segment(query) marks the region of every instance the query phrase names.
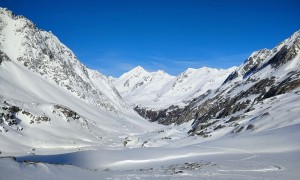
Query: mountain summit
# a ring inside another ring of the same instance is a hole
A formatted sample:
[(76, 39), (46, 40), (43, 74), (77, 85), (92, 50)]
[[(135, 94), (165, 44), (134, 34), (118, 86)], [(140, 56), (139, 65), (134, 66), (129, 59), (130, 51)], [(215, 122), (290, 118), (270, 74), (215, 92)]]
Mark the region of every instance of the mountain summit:
[(162, 109), (167, 108), (173, 105), (182, 107), (194, 98), (203, 94), (208, 91), (214, 90), (222, 84), (229, 74), (233, 72), (236, 67), (230, 68), (226, 70), (220, 69), (216, 69), (205, 67), (198, 69), (189, 68), (184, 72), (175, 77), (168, 74), (163, 71), (149, 72), (139, 66), (124, 74), (113, 82), (125, 101), (129, 102), (131, 105), (143, 107), (151, 109)]

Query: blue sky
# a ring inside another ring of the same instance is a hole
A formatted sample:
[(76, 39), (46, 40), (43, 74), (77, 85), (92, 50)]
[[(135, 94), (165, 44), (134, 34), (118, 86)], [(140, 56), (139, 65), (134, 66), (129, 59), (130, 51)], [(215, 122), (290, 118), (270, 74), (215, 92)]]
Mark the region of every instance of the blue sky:
[(83, 1), (75, 0), (43, 0), (0, 0), (0, 7), (6, 7), (19, 15), (23, 15), (33, 21), (38, 27), (52, 32), (77, 55), (80, 60), (90, 68), (98, 70), (107, 75), (118, 76), (136, 66), (140, 65), (151, 71), (161, 69), (173, 75), (177, 75), (188, 67), (199, 68), (203, 66), (218, 68), (226, 68), (240, 65), (253, 51), (263, 48), (272, 48), (300, 28), (300, 0), (207, 0), (183, 0), (179, 1), (173, 0), (87, 0)]

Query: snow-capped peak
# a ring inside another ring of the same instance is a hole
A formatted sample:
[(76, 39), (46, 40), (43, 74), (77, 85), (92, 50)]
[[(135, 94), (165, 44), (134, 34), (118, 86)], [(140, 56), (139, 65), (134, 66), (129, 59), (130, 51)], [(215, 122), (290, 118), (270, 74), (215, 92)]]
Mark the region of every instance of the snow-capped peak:
[(155, 72), (150, 72), (146, 71), (143, 67), (139, 66), (136, 67), (128, 72), (125, 73), (114, 81), (115, 85), (118, 86), (118, 90), (121, 94), (128, 93), (136, 89), (140, 89), (140, 87), (150, 83), (152, 83), (166, 79), (172, 78), (174, 76), (171, 76), (163, 71), (160, 70)]
[(143, 67), (139, 66), (136, 67), (120, 76), (119, 78), (127, 78), (131, 76), (142, 76), (149, 73), (149, 72), (144, 69)]
[[(271, 50), (265, 48), (254, 52), (246, 59), (244, 63), (237, 68), (225, 81), (225, 83), (226, 83), (232, 80), (236, 80), (237, 81), (246, 78), (250, 75), (267, 66), (270, 65), (273, 67), (278, 67), (283, 64), (288, 63), (286, 62), (290, 60), (294, 61), (288, 65), (287, 69), (294, 68), (298, 66), (300, 66), (299, 63), (299, 58), (294, 58), (298, 55), (299, 57), (298, 52), (300, 49), (300, 30), (298, 30), (290, 37), (284, 40)], [(290, 54), (289, 58), (284, 59), (280, 57), (282, 56), (286, 56), (286, 54)]]
[(198, 69), (190, 68), (180, 74), (176, 77), (172, 76), (161, 70), (155, 72), (151, 72), (143, 71), (143, 68), (138, 67), (126, 73), (119, 78), (114, 81), (116, 87), (125, 101), (129, 102), (131, 104), (146, 107), (158, 109), (167, 108), (172, 105), (184, 105), (195, 97), (199, 96), (209, 90), (213, 90), (219, 87), (223, 83), (225, 79), (236, 67), (231, 68), (226, 70), (203, 67)]

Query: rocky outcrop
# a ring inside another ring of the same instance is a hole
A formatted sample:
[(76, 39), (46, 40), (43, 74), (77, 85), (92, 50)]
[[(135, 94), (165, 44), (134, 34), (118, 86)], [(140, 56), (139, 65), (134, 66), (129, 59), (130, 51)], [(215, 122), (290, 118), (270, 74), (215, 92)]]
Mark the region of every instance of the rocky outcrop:
[(71, 120), (75, 121), (74, 120), (84, 119), (83, 117), (82, 117), (76, 112), (72, 110), (67, 107), (60, 105), (54, 105), (53, 108), (52, 113), (56, 114), (56, 115), (64, 117), (66, 120), (67, 118), (67, 122), (70, 122)]
[(262, 62), (271, 54), (271, 50), (265, 49), (261, 49), (263, 50), (256, 51), (251, 54), (249, 58), (247, 58), (243, 64), (238, 68), (230, 75), (227, 78), (224, 82), (224, 84), (233, 80), (239, 77), (245, 78), (247, 77), (254, 72), (255, 72)]
[(290, 73), (291, 75), (287, 78), (281, 82), (271, 87), (269, 91), (264, 94), (263, 97), (264, 99), (276, 96), (277, 95), (284, 94), (292, 91), (300, 87), (300, 71), (296, 72), (292, 72)]
[[(220, 88), (215, 91), (213, 95), (206, 99), (196, 98), (187, 106), (174, 112), (173, 114), (163, 118), (166, 125), (172, 123), (179, 124), (193, 120), (193, 124), (189, 133), (200, 135), (204, 137), (209, 137), (209, 129), (217, 130), (229, 126), (236, 126), (234, 133), (238, 133), (244, 130), (254, 130), (254, 125), (241, 126), (234, 122), (236, 122), (246, 117), (244, 114), (253, 110), (255, 105), (262, 102), (264, 100), (282, 94), (290, 93), (300, 88), (300, 74), (299, 69), (300, 65), (299, 54), (300, 45), (299, 41), (300, 33), (296, 32), (291, 38), (284, 41), (272, 50), (265, 49), (255, 52), (235, 71), (226, 79)], [(220, 119), (226, 119), (224, 124), (218, 124)]]
[(6, 132), (10, 131), (8, 129), (8, 127), (13, 127), (18, 130), (20, 131), (24, 129), (20, 127), (18, 127), (19, 122), (20, 124), (20, 120), (16, 117), (16, 113), (20, 112), (21, 110), (20, 108), (16, 106), (12, 106), (8, 104), (5, 103), (0, 105), (0, 133)]
[(6, 61), (10, 61), (9, 57), (3, 52), (0, 50), (0, 64), (1, 66), (2, 62)]
[(300, 47), (300, 37), (298, 37), (294, 42), (292, 46), (288, 47), (289, 46), (284, 46), (274, 57), (270, 59), (268, 63), (271, 64), (272, 67), (277, 68), (281, 66), (282, 65), (287, 63), (293, 59), (298, 55)]
[[(215, 96), (202, 103), (195, 106), (190, 106), (175, 122), (185, 122), (193, 119), (197, 125), (193, 127), (191, 133), (199, 134), (204, 136), (208, 124), (215, 120), (227, 118), (230, 119), (226, 123), (230, 123), (243, 118), (244, 113), (251, 111), (254, 105), (260, 103), (265, 99), (297, 90), (300, 86), (299, 61), (300, 61), (298, 57), (300, 47), (299, 38), (299, 32), (296, 32), (290, 39), (286, 40), (277, 47), (272, 50), (262, 50), (252, 54), (242, 66), (237, 69), (238, 70), (229, 76), (220, 88), (220, 92), (215, 94)], [(254, 129), (254, 125), (249, 125), (244, 129), (249, 130)], [(235, 132), (240, 132), (245, 128), (240, 125)], [(240, 80), (234, 80), (235, 78), (240, 76)], [(273, 76), (267, 75), (266, 72), (273, 74)]]
[(171, 120), (176, 116), (178, 116), (178, 113), (182, 110), (177, 106), (170, 106), (169, 108), (160, 110), (151, 109), (140, 107), (141, 106), (136, 106), (134, 109), (139, 115), (152, 122), (157, 122), (161, 124), (168, 125), (174, 122)]

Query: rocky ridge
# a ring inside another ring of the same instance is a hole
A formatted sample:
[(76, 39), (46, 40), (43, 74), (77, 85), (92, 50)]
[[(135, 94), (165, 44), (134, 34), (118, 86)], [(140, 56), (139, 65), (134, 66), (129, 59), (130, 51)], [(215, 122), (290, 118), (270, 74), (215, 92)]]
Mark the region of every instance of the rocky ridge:
[(114, 86), (108, 78), (97, 71), (92, 70), (88, 68), (79, 61), (72, 51), (59, 41), (59, 39), (50, 32), (47, 32), (36, 27), (36, 25), (24, 17), (15, 15), (10, 11), (4, 8), (0, 8), (0, 17), (1, 21), (0, 26), (0, 39), (1, 43), (0, 50), (1, 59), (7, 59), (9, 58), (22, 64), (30, 70), (44, 77), (45, 79), (50, 80), (61, 86), (83, 100), (94, 105), (111, 111), (116, 112), (123, 108), (127, 108)]
[[(193, 124), (189, 133), (201, 135), (205, 137), (212, 132), (225, 127), (234, 126), (238, 128), (232, 132), (240, 132), (245, 127), (237, 123), (246, 119), (253, 118), (253, 112), (258, 105), (262, 103), (266, 100), (272, 101), (276, 105), (278, 95), (293, 96), (290, 94), (298, 94), (300, 85), (300, 73), (299, 69), (300, 63), (299, 50), (300, 45), (299, 42), (300, 32), (298, 31), (289, 38), (285, 40), (271, 50), (263, 49), (252, 53), (249, 58), (226, 78), (224, 81), (215, 91), (209, 90), (194, 99), (185, 107), (173, 106), (159, 110), (144, 108), (136, 105), (135, 109), (140, 115), (152, 121), (156, 121), (162, 124), (168, 125), (173, 123), (178, 125), (192, 120)], [(249, 130), (254, 128), (250, 123), (245, 129)], [(268, 114), (268, 107), (262, 107), (259, 108), (267, 108), (263, 114)]]

